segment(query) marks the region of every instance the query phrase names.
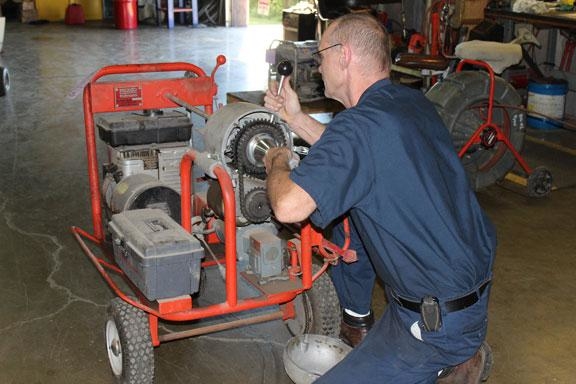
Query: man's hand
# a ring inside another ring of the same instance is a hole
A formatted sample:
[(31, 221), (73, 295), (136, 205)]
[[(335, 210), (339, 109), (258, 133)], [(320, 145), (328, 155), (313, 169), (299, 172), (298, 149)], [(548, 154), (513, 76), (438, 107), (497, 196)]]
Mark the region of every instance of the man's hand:
[[(264, 163), (267, 173), (269, 173), (273, 166), (283, 167), (282, 164), (286, 164), (288, 171), (294, 168), (298, 165), (299, 158), (297, 154), (296, 154), (286, 147), (273, 147), (268, 150), (264, 159)], [(276, 165), (275, 162), (279, 162)]]
[(289, 149), (285, 147), (275, 147), (270, 149), (266, 152), (266, 156), (264, 158), (264, 165), (266, 168), (266, 173), (270, 173), (273, 167), (279, 167), (284, 168), (289, 171), (293, 167), (290, 167), (290, 161), (292, 158), (293, 152)]
[(280, 95), (278, 95), (278, 82), (272, 82), (264, 97), (264, 106), (278, 114), (280, 118), (287, 122), (293, 132), (305, 141), (311, 145), (315, 143), (323, 133), (325, 126), (314, 119), (302, 111), (298, 96), (289, 83), (290, 75), (284, 81)]
[(300, 103), (297, 95), (290, 85), (290, 80), (291, 76), (287, 76), (284, 80), (282, 90), (278, 96), (278, 82), (272, 82), (264, 97), (264, 106), (269, 109), (279, 114), (279, 116), (289, 124), (292, 124), (292, 122), (298, 114), (302, 113)]
[(289, 175), (291, 168), (290, 162), (294, 153), (285, 147), (275, 147), (268, 150), (264, 158), (264, 162), (268, 176), (266, 182), (269, 200), (275, 216), (280, 222), (298, 222), (304, 220), (313, 212), (316, 207), (315, 203), (309, 194), (291, 180)]

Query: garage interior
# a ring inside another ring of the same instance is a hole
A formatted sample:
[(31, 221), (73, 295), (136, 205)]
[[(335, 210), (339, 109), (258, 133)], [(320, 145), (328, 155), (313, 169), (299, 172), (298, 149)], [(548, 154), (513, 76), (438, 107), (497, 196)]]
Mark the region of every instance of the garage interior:
[[(115, 382), (106, 355), (104, 330), (107, 306), (115, 296), (80, 249), (70, 230), (71, 225), (91, 229), (82, 93), (86, 80), (101, 67), (116, 64), (190, 61), (210, 74), (220, 54), (228, 59), (215, 75), (218, 90), (214, 105), (229, 103), (231, 94), (265, 90), (270, 73), (265, 53), (274, 41), (287, 38), (284, 25), (209, 26), (193, 28), (176, 20), (175, 28), (141, 22), (135, 29), (116, 29), (113, 20), (105, 18), (109, 9), (96, 8), (95, 15), (103, 20), (89, 20), (81, 25), (68, 25), (61, 20), (30, 24), (11, 19), (6, 22), (0, 65), (10, 70), (10, 88), (0, 100), (0, 290), (0, 383), (95, 384)], [(570, 90), (566, 96), (562, 128), (544, 129), (528, 127), (521, 154), (531, 167), (544, 166), (553, 174), (553, 189), (547, 198), (528, 197), (520, 170), (515, 168), (508, 178), (477, 191), (478, 199), (497, 228), (498, 244), (490, 306), (488, 339), (495, 357), (489, 384), (573, 383), (575, 375), (576, 331), (572, 323), (576, 314), (576, 231), (576, 134), (573, 72), (567, 71)], [(281, 319), (161, 344), (154, 352), (156, 383), (292, 383), (283, 368), (282, 351), (291, 336)], [(532, 52), (541, 68), (559, 76), (558, 68), (565, 45), (561, 30), (576, 31), (576, 12), (571, 12), (573, 25), (556, 29), (543, 28), (539, 37), (545, 44)], [(382, 287), (378, 285), (374, 292), (375, 314), (381, 313), (386, 304)], [(208, 276), (204, 289), (221, 293), (219, 276)], [(204, 301), (219, 300), (217, 293), (205, 296)], [(174, 324), (161, 324), (160, 329), (179, 327)], [(397, 12), (398, 2), (385, 3)], [(554, 42), (556, 51), (546, 50)], [(408, 19), (417, 17), (408, 11)]]

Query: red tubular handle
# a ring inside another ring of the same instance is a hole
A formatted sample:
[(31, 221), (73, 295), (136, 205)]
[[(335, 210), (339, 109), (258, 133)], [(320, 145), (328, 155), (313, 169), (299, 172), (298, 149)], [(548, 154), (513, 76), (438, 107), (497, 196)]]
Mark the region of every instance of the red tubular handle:
[(123, 64), (107, 66), (100, 69), (91, 77), (90, 81), (92, 83), (105, 76), (114, 75), (143, 73), (162, 72), (185, 71), (189, 71), (194, 73), (200, 77), (206, 77), (206, 74), (203, 69), (193, 64), (184, 62), (171, 62), (167, 63), (157, 63), (135, 64)]
[[(231, 178), (222, 166), (216, 165), (213, 171), (219, 182), (223, 197), (225, 217), (224, 216), (225, 232), (225, 253), (226, 275), (226, 288), (227, 304), (231, 307), (237, 306), (237, 284), (236, 245), (236, 211), (234, 191)], [(191, 174), (192, 164), (196, 157), (196, 153), (190, 149), (182, 158), (180, 167), (181, 177), (181, 222), (185, 230), (191, 233)]]

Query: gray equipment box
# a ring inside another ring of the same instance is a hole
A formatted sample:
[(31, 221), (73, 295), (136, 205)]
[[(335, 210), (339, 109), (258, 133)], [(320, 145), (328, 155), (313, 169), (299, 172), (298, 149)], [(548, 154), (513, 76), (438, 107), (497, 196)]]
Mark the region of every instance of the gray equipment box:
[(129, 278), (142, 292), (150, 300), (154, 300), (192, 294), (198, 291), (200, 278), (201, 260), (204, 256), (204, 251), (199, 241), (186, 231), (164, 212), (158, 209), (140, 209), (126, 211), (113, 215), (109, 227), (112, 235), (114, 256), (115, 261)]

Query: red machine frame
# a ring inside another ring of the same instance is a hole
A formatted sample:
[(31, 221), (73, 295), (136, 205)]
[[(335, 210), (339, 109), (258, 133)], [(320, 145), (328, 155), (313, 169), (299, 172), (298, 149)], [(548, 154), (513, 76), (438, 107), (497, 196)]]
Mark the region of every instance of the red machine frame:
[[(289, 243), (291, 259), (290, 276), (296, 288), (276, 293), (263, 292), (260, 296), (244, 299), (238, 299), (237, 263), (236, 258), (236, 230), (235, 215), (225, 215), (225, 248), (223, 261), (226, 270), (225, 277), (226, 298), (224, 302), (197, 308), (193, 306), (192, 297), (188, 295), (149, 302), (115, 263), (104, 243), (99, 173), (94, 117), (95, 113), (123, 112), (147, 109), (159, 109), (184, 107), (206, 118), (213, 114), (213, 99), (217, 92), (217, 86), (214, 79), (217, 69), (227, 61), (223, 55), (219, 55), (209, 77), (201, 68), (189, 63), (180, 62), (147, 64), (115, 65), (102, 68), (93, 75), (84, 89), (84, 109), (86, 144), (93, 234), (74, 226), (70, 229), (84, 252), (116, 295), (129, 304), (147, 313), (152, 343), (156, 348), (162, 342), (278, 319), (289, 319), (295, 317), (293, 301), (300, 293), (311, 288), (314, 280), (324, 272), (329, 264), (343, 254), (348, 261), (356, 256), (347, 249), (348, 240), (342, 249), (328, 242), (306, 222), (302, 224), (300, 235), (300, 247)], [(238, 320), (160, 335), (158, 331), (158, 319), (173, 321), (188, 321), (281, 304), (278, 311)], [(182, 201), (181, 211), (183, 227), (190, 232), (191, 228), (192, 193), (190, 175), (197, 153), (190, 149), (183, 157), (180, 165)], [(222, 190), (225, 212), (236, 212), (232, 179), (221, 164), (212, 168)], [(128, 75), (184, 71), (195, 74), (187, 77), (138, 80), (97, 81), (108, 75)], [(325, 259), (324, 266), (313, 277), (312, 268), (312, 251), (314, 247)], [(111, 276), (109, 271), (121, 277), (137, 296), (137, 301), (123, 292)], [(96, 256), (86, 241), (97, 245), (108, 260)], [(216, 261), (203, 261), (202, 267), (215, 266)]]

